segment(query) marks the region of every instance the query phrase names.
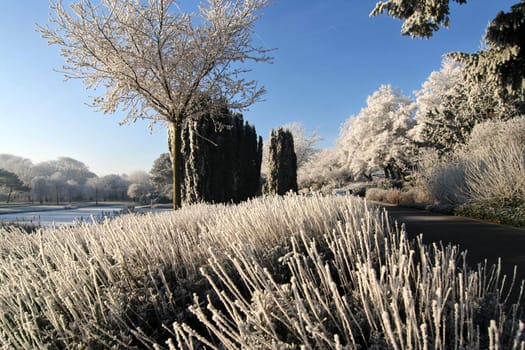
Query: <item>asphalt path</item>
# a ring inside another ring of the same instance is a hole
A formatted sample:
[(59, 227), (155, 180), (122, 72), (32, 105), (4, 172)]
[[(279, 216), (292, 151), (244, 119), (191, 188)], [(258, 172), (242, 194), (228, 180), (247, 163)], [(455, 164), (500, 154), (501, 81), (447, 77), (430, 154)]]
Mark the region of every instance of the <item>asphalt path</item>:
[(517, 280), (525, 280), (525, 229), (504, 225), (495, 224), (474, 219), (431, 213), (426, 211), (396, 206), (385, 206), (388, 214), (400, 224), (404, 224), (408, 237), (412, 239), (423, 233), (423, 243), (441, 242), (445, 245), (451, 244), (459, 246), (461, 250), (467, 250), (467, 262), (469, 266), (474, 267), (486, 260), (490, 264), (495, 264), (501, 258), (503, 272), (511, 277), (515, 265), (517, 269)]

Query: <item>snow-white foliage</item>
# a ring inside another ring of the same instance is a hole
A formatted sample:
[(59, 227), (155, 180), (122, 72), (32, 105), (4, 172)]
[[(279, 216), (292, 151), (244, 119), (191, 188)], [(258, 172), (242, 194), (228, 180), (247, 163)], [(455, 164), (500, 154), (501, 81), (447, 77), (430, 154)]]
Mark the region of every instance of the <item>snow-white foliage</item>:
[(129, 174), (126, 179), (130, 184), (128, 187), (127, 194), (130, 198), (135, 199), (143, 200), (147, 197), (152, 195), (153, 190), (153, 186), (150, 179), (150, 175), (144, 171), (136, 171)]
[(34, 176), (33, 171), (33, 164), (31, 160), (17, 156), (9, 154), (0, 154), (0, 168), (11, 172), (15, 174), (26, 184), (30, 184), (32, 177)]
[(326, 192), (331, 193), (332, 190), (341, 186), (351, 178), (351, 174), (343, 167), (341, 162), (342, 158), (342, 154), (338, 148), (326, 148), (318, 151), (305, 163), (303, 167), (299, 168), (297, 173), (299, 189)]
[[(0, 347), (8, 349), (161, 348), (166, 344), (171, 348), (187, 349), (202, 348), (203, 342), (213, 349), (298, 349), (324, 349), (391, 348), (403, 349), (496, 348), (520, 348), (523, 344), (523, 328), (516, 315), (517, 305), (504, 304), (505, 294), (498, 271), (482, 266), (469, 271), (457, 247), (423, 246), (421, 238), (410, 244), (403, 231), (395, 230), (383, 212), (354, 197), (315, 197), (287, 196), (258, 199), (237, 205), (198, 205), (185, 207), (175, 212), (137, 216), (129, 215), (101, 223), (43, 230), (31, 235), (21, 232), (0, 230)], [(174, 337), (166, 341), (164, 331), (176, 320)], [(189, 306), (204, 324), (200, 326), (187, 310)], [(199, 274), (201, 267), (208, 278), (208, 283)], [(192, 295), (202, 301), (192, 305)], [(205, 298), (210, 312), (204, 312)]]
[(417, 166), (418, 170), (415, 175), (417, 185), (425, 192), (436, 202), (441, 204), (452, 205), (465, 202), (467, 198), (465, 191), (466, 184), (465, 181), (465, 170), (462, 161), (454, 154), (441, 156), (434, 150), (426, 150), (420, 152)]
[(310, 159), (318, 150), (317, 146), (318, 142), (322, 140), (318, 133), (314, 130), (309, 135), (303, 124), (299, 122), (292, 122), (281, 126), (281, 128), (289, 131), (292, 133), (294, 142), (294, 150), (296, 155), (297, 161), (297, 170), (301, 169)]
[(477, 124), (474, 128), (466, 145), (457, 149), (451, 154), (440, 157), (434, 152), (424, 152), (420, 154), (417, 177), (419, 182), (434, 198), (438, 202), (446, 204), (454, 204), (463, 203), (471, 200), (506, 199), (525, 201), (525, 117), (520, 117), (505, 121), (488, 121)]
[[(207, 332), (200, 334), (188, 324), (175, 322), (173, 326), (175, 333), (174, 339), (167, 342), (171, 349), (196, 349), (202, 346), (212, 349), (455, 349), (501, 348), (519, 349), (525, 345), (523, 338), (524, 325), (517, 317), (519, 306), (514, 304), (506, 315), (500, 307), (506, 295), (497, 269), (488, 270), (486, 266), (479, 265), (477, 271), (468, 269), (464, 255), (454, 246), (423, 245), (421, 236), (413, 243), (406, 238), (404, 231), (395, 231), (379, 212), (364, 208), (364, 211), (343, 211), (342, 222), (335, 230), (320, 237), (308, 238), (305, 233), (291, 237), (291, 251), (279, 259), (283, 270), (290, 272), (290, 277), (284, 281), (255, 258), (250, 248), (242, 244), (233, 247), (234, 252), (225, 263), (219, 254), (213, 253), (208, 265), (201, 270), (213, 287), (217, 297), (202, 300), (196, 296), (191, 310), (206, 327)], [(208, 332), (219, 342), (214, 342), (207, 336)], [(490, 325), (480, 328), (478, 321)], [(492, 311), (480, 310), (486, 307)]]
[(389, 85), (383, 85), (367, 99), (367, 106), (360, 111), (356, 116), (351, 116), (342, 126), (337, 140), (337, 144), (344, 154), (343, 163), (355, 177), (363, 175), (370, 178), (373, 172), (379, 170), (385, 171), (390, 170), (394, 173), (406, 171), (412, 150), (412, 144), (408, 134), (414, 123), (413, 118), (415, 106), (411, 98), (401, 94), (403, 93)]
[(174, 315), (184, 315), (194, 292), (205, 293), (209, 287), (200, 282), (199, 268), (208, 262), (210, 248), (226, 255), (235, 253), (236, 246), (243, 245), (262, 261), (286, 253), (287, 239), (301, 231), (308, 232), (310, 237), (319, 236), (335, 227), (343, 211), (352, 210), (357, 214), (363, 210), (363, 203), (342, 198), (269, 197), (262, 200), (253, 200), (236, 206), (216, 205), (197, 205), (184, 207), (174, 212), (151, 215), (124, 216), (103, 223), (44, 230), (32, 235), (21, 232), (7, 232), (0, 228), (0, 337), (0, 348), (19, 349), (74, 348), (106, 348), (127, 349), (132, 338), (139, 335), (137, 328), (150, 329), (151, 325), (157, 325), (161, 334), (161, 325), (173, 321)]
[(519, 117), (506, 121), (486, 121), (475, 126), (470, 136), (469, 142), (461, 153), (465, 161), (465, 165), (467, 192), (470, 199), (478, 200), (489, 199), (515, 199), (525, 202), (525, 117)]
[(417, 123), (410, 135), (422, 146), (436, 149), (442, 154), (449, 153), (466, 144), (473, 128), (477, 123), (487, 120), (506, 120), (517, 115), (516, 108), (510, 103), (502, 103), (497, 96), (497, 92), (485, 81), (474, 82), (465, 79), (466, 68), (461, 64), (448, 56), (443, 60), (441, 70), (432, 72), (419, 91), (415, 92), (417, 99), (417, 110), (415, 118)]
[(416, 96), (417, 111), (415, 115), (416, 125), (411, 133), (412, 137), (419, 142), (423, 142), (428, 141), (428, 135), (432, 130), (438, 127), (443, 130), (447, 127), (444, 116), (450, 100), (460, 95), (460, 86), (462, 83), (462, 69), (460, 64), (450, 58), (445, 58), (442, 63), (441, 70), (432, 72), (423, 84), (421, 89), (415, 92)]
[(242, 1), (210, 0), (199, 6), (197, 12), (184, 12), (182, 4), (175, 0), (154, 0), (148, 1), (126, 0), (75, 0), (68, 9), (61, 0), (52, 0), (51, 7), (50, 25), (40, 27), (40, 32), (49, 43), (59, 45), (66, 62), (63, 69), (66, 78), (81, 78), (87, 88), (96, 90), (99, 95), (93, 99), (93, 105), (105, 112), (112, 113), (119, 109), (128, 112), (126, 120), (132, 121), (138, 118), (148, 118), (173, 122), (199, 114), (198, 105), (203, 96), (227, 102), (229, 108), (243, 108), (254, 102), (263, 91), (255, 81), (245, 79), (244, 74), (250, 70), (239, 63), (247, 61), (268, 61), (267, 50), (252, 46), (251, 39), (254, 24), (259, 16), (258, 12), (267, 5), (268, 0), (248, 0)]
[(248, 80), (246, 75), (250, 70), (247, 62), (266, 62), (271, 60), (267, 49), (254, 46), (251, 40), (255, 23), (269, 0), (209, 0), (194, 11), (196, 4), (191, 7), (192, 12), (186, 12), (183, 8), (191, 4), (174, 0), (75, 0), (67, 9), (61, 0), (51, 0), (50, 24), (39, 28), (41, 33), (48, 43), (59, 45), (65, 60), (63, 70), (66, 77), (81, 79), (87, 88), (95, 91), (98, 95), (93, 98), (92, 105), (107, 114), (120, 110), (127, 114), (123, 122), (132, 122), (140, 118), (166, 122), (169, 136), (168, 140), (173, 169), (173, 195), (174, 209), (181, 206), (182, 176), (181, 133), (183, 128), (189, 121), (225, 108), (236, 110), (242, 110), (258, 100), (265, 90), (254, 80)]

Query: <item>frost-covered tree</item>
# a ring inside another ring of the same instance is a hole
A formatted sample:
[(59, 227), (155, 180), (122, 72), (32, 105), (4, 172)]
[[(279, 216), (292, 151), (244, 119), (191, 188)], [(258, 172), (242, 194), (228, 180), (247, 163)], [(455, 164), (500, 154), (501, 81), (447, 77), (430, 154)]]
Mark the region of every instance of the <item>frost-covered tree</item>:
[(299, 189), (307, 191), (307, 190), (318, 191), (330, 190), (340, 187), (351, 179), (351, 175), (343, 165), (342, 151), (338, 148), (328, 148), (320, 150), (310, 157), (308, 161), (297, 171), (298, 185)]
[(114, 174), (109, 174), (111, 175), (106, 175), (100, 178), (100, 183), (99, 181), (101, 198), (105, 200), (127, 200), (127, 190), (130, 183), (122, 176)]
[(104, 199), (104, 179), (100, 177), (94, 177), (87, 180), (86, 186), (88, 190), (89, 195), (89, 199), (92, 200), (94, 199), (97, 206), (99, 203), (99, 199)]
[(501, 12), (489, 23), (484, 38), (486, 48), (473, 54), (465, 53), (453, 53), (449, 55), (465, 65), (465, 79), (468, 87), (475, 90), (481, 83), (490, 93), (491, 104), (497, 105), (501, 109), (506, 109), (505, 113), (514, 116), (525, 113), (525, 8), (525, 2), (523, 0), (512, 6), (510, 12)]
[(61, 201), (65, 201), (65, 197), (67, 193), (67, 178), (59, 171), (57, 171), (47, 178), (48, 179), (50, 190), (50, 197), (54, 199), (58, 206)]
[(33, 172), (33, 164), (31, 160), (21, 157), (9, 154), (0, 154), (0, 168), (11, 172), (15, 174), (27, 185), (29, 185), (34, 175)]
[(134, 183), (143, 185), (147, 186), (151, 186), (151, 183), (150, 176), (147, 172), (143, 171), (135, 171), (127, 175), (127, 181), (131, 183)]
[(170, 153), (172, 157), (174, 193), (173, 197), (174, 209), (181, 205), (182, 162), (181, 157), (181, 132), (186, 122), (200, 117), (209, 110), (202, 111), (200, 100), (204, 97), (227, 104), (228, 108), (241, 109), (253, 104), (263, 94), (263, 89), (254, 81), (246, 79), (245, 75), (249, 70), (243, 63), (250, 61), (260, 62), (270, 60), (267, 50), (255, 47), (251, 38), (254, 24), (259, 16), (258, 12), (268, 4), (268, 0), (210, 0), (199, 6), (197, 12), (184, 12), (182, 4), (175, 0), (75, 0), (67, 10), (61, 0), (51, 2), (52, 11), (49, 25), (40, 27), (40, 32), (49, 43), (59, 45), (67, 63), (63, 68), (67, 78), (79, 78), (91, 89), (100, 94), (93, 99), (93, 105), (106, 113), (112, 113), (119, 109), (126, 112), (127, 116), (123, 122), (132, 122), (139, 118), (165, 122), (168, 126)]
[(129, 174), (126, 179), (130, 185), (128, 187), (127, 194), (130, 198), (139, 202), (145, 202), (147, 198), (151, 198), (153, 190), (153, 186), (151, 182), (150, 177), (148, 173), (144, 171), (136, 171)]
[(4, 169), (0, 169), (0, 190), (6, 193), (6, 203), (9, 204), (13, 193), (17, 191), (28, 191), (29, 189), (19, 178), (16, 174), (11, 172)]
[(49, 183), (47, 178), (43, 176), (37, 176), (32, 179), (31, 184), (31, 192), (32, 200), (40, 203), (41, 204), (48, 201), (49, 191)]
[(151, 198), (151, 193), (152, 187), (144, 184), (138, 183), (131, 183), (128, 187), (127, 194), (129, 198), (140, 203), (146, 203), (148, 198)]
[(272, 130), (270, 134), (269, 146), (268, 150), (267, 167), (268, 171), (267, 178), (264, 188), (264, 194), (272, 194), (283, 195), (291, 191), (298, 192), (297, 179), (297, 162), (294, 147), (294, 141), (292, 133), (279, 127), (277, 130)]
[(472, 82), (465, 79), (465, 66), (448, 56), (443, 61), (441, 70), (432, 72), (419, 91), (415, 91), (416, 97), (417, 110), (415, 118), (417, 123), (411, 133), (418, 145), (435, 149), (441, 155), (450, 152), (466, 143), (473, 128), (477, 124), (486, 120), (502, 120), (509, 119), (512, 115), (504, 104), (499, 103), (494, 97), (494, 89), (485, 81)]
[(464, 143), (476, 118), (469, 113), (467, 106), (468, 102), (462, 77), (463, 74), (461, 64), (449, 58), (445, 58), (442, 64), (441, 70), (432, 72), (423, 84), (421, 89), (415, 92), (417, 109), (415, 116), (416, 124), (411, 131), (411, 135), (420, 146), (433, 148), (442, 154), (449, 152), (458, 144)]
[(336, 142), (343, 153), (343, 163), (355, 177), (363, 176), (368, 179), (372, 179), (372, 173), (378, 170), (383, 170), (387, 178), (397, 179), (401, 178), (411, 165), (412, 159), (413, 145), (408, 134), (414, 123), (413, 117), (415, 105), (411, 98), (403, 95), (401, 91), (393, 88), (389, 85), (383, 85), (367, 99), (367, 106), (360, 111), (356, 116), (351, 116), (341, 127), (340, 134)]
[[(484, 37), (486, 48), (474, 54), (464, 53), (450, 53), (451, 57), (465, 65), (465, 79), (467, 83), (468, 95), (482, 95), (485, 101), (508, 114), (517, 115), (525, 113), (525, 48), (525, 1), (521, 0), (511, 7), (509, 12), (501, 12), (490, 22)], [(449, 16), (449, 7), (451, 2), (462, 4), (467, 0), (383, 0), (377, 3), (371, 15), (386, 13), (391, 17), (403, 20), (402, 33), (406, 35), (427, 38), (443, 26), (448, 27), (450, 21)]]
[(59, 157), (58, 159), (39, 163), (33, 167), (33, 172), (34, 176), (51, 176), (59, 171), (66, 181), (69, 180), (73, 180), (82, 185), (86, 183), (89, 178), (96, 177), (94, 173), (90, 171), (87, 165), (80, 161), (67, 157)]
[(168, 153), (162, 153), (158, 158), (154, 160), (152, 167), (150, 171), (150, 178), (153, 186), (158, 195), (162, 197), (172, 198), (173, 191), (172, 187), (172, 183), (173, 179), (171, 159)]
[(404, 20), (401, 31), (403, 35), (409, 35), (415, 37), (420, 37), (427, 38), (432, 36), (434, 32), (440, 29), (440, 27), (448, 27), (450, 23), (450, 1), (460, 4), (464, 4), (468, 0), (381, 0), (376, 5), (371, 14), (373, 16), (385, 13), (394, 18)]
[(293, 137), (294, 144), (294, 148), (297, 159), (297, 169), (299, 170), (318, 150), (317, 144), (322, 140), (321, 136), (315, 131), (309, 133), (301, 122), (294, 122), (283, 125), (281, 128), (288, 130), (292, 133)]

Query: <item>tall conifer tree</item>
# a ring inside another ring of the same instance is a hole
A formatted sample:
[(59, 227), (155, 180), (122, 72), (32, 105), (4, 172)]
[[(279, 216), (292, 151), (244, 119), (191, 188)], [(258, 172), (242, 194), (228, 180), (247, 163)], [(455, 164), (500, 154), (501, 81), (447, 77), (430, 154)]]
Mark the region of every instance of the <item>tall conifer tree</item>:
[(297, 160), (294, 148), (293, 134), (290, 131), (281, 128), (271, 131), (269, 144), (268, 165), (268, 178), (265, 187), (265, 194), (272, 194), (283, 195), (290, 191), (297, 192), (298, 188), (297, 183)]

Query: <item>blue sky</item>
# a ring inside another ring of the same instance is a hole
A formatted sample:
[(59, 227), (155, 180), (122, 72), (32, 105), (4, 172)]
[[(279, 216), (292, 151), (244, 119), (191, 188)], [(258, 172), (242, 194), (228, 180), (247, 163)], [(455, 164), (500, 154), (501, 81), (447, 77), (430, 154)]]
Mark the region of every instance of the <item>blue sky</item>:
[[(264, 99), (243, 113), (246, 119), (255, 126), (259, 134), (266, 138), (270, 129), (294, 121), (302, 122), (308, 130), (317, 129), (324, 139), (321, 146), (330, 147), (337, 136), (342, 122), (365, 106), (367, 97), (384, 84), (391, 84), (409, 94), (418, 89), (432, 71), (439, 69), (443, 54), (452, 51), (474, 52), (480, 48), (482, 35), (488, 22), (501, 10), (507, 10), (518, 0), (470, 0), (465, 6), (453, 5), (451, 12), (451, 28), (442, 30), (429, 40), (413, 39), (400, 35), (401, 22), (385, 16), (368, 17), (376, 0), (273, 0), (256, 26), (255, 42), (268, 48), (275, 48), (273, 64), (257, 64), (250, 76), (259, 81), (268, 91)], [(150, 132), (146, 121), (126, 126), (118, 126), (122, 114), (104, 115), (86, 106), (92, 93), (84, 88), (80, 81), (64, 81), (63, 76), (52, 69), (59, 69), (63, 62), (56, 47), (49, 47), (36, 31), (36, 23), (46, 24), (49, 11), (48, 2), (44, 0), (3, 1), (0, 12), (0, 153), (11, 153), (37, 162), (68, 156), (84, 162), (91, 170), (100, 175), (129, 173), (136, 170), (149, 170), (154, 159), (167, 150), (165, 130), (157, 128)]]

